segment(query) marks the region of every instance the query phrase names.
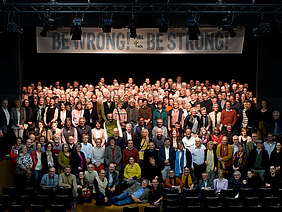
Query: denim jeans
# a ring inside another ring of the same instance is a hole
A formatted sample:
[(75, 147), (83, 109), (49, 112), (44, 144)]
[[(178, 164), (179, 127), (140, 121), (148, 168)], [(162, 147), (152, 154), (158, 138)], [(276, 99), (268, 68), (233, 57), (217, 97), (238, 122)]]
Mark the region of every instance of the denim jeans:
[(132, 199), (127, 192), (123, 192), (123, 193), (118, 196), (117, 196), (110, 198), (110, 203), (113, 204), (117, 205), (118, 206), (129, 204), (132, 202)]

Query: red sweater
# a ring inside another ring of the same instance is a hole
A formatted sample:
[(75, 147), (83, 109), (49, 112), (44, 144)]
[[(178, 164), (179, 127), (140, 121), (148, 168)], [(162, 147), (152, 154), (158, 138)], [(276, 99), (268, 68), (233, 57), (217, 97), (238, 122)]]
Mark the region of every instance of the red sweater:
[(123, 150), (123, 167), (124, 167), (128, 164), (129, 160), (129, 157), (132, 156), (135, 158), (135, 162), (139, 164), (139, 153), (137, 149), (135, 148), (134, 148), (131, 150), (130, 150), (127, 148)]
[(235, 110), (233, 109), (230, 110), (232, 111), (226, 111), (226, 109), (224, 109), (221, 113), (221, 122), (223, 126), (226, 126), (228, 124), (232, 124), (233, 128), (237, 120), (237, 114)]

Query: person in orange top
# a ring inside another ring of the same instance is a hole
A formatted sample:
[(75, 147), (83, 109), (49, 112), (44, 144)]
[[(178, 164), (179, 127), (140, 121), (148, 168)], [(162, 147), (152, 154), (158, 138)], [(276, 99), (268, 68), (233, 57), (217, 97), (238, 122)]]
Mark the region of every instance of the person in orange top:
[(174, 188), (179, 189), (184, 187), (184, 183), (177, 177), (175, 176), (175, 172), (172, 168), (169, 172), (169, 178), (168, 176), (165, 180), (165, 186), (169, 188)]
[[(232, 146), (227, 143), (228, 140), (226, 136), (223, 136), (221, 144), (218, 145), (216, 150), (216, 154), (218, 159), (218, 170), (223, 170), (224, 172), (224, 174), (230, 174), (232, 169)], [(225, 178), (229, 179), (228, 177)]]

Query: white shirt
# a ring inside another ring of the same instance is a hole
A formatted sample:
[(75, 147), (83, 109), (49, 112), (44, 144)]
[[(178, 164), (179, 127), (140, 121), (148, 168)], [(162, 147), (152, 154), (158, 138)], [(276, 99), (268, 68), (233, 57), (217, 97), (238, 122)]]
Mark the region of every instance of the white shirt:
[(132, 137), (130, 132), (129, 134), (126, 130), (127, 138), (127, 140), (132, 140)]
[(167, 161), (169, 158), (169, 148), (165, 148), (165, 155)]
[(2, 107), (3, 110), (5, 114), (7, 122), (7, 127), (9, 125), (10, 121), (10, 115), (8, 111), (8, 108), (6, 108)]
[(187, 136), (183, 137), (182, 141), (184, 145), (185, 150), (186, 149), (190, 149), (189, 150), (194, 146), (195, 146), (195, 140), (196, 138), (192, 132), (190, 139), (189, 137), (189, 140)]

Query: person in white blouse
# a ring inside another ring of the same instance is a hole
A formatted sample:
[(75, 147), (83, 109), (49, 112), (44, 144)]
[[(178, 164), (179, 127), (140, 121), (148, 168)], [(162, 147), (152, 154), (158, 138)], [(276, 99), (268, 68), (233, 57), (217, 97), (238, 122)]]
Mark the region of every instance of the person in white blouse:
[(100, 138), (102, 141), (101, 147), (102, 146), (103, 147), (105, 147), (106, 140), (105, 138), (104, 129), (101, 128), (101, 125), (99, 121), (96, 121), (94, 124), (95, 127), (91, 130), (92, 134), (92, 143), (93, 147), (96, 147), (96, 139)]

